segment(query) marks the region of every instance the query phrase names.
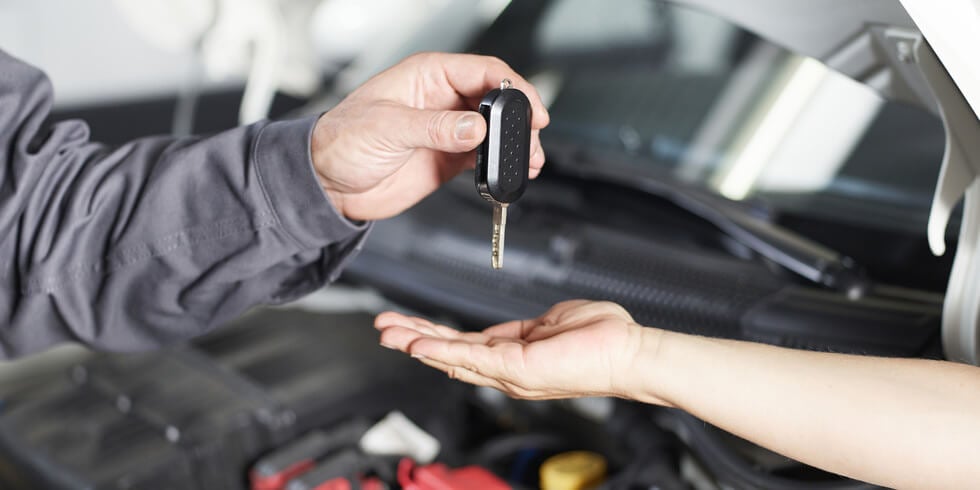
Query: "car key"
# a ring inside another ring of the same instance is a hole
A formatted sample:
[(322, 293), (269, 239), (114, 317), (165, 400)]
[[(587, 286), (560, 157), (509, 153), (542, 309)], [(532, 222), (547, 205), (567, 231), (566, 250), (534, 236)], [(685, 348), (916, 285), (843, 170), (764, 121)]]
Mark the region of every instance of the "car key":
[(486, 122), (487, 134), (482, 144), (478, 147), (475, 176), (478, 193), (493, 205), (493, 225), (491, 255), (491, 264), (494, 269), (502, 269), (507, 207), (519, 199), (526, 189), (529, 177), (532, 114), (529, 100), (523, 92), (512, 87), (509, 79), (503, 79), (500, 88), (490, 91), (480, 103), (479, 110)]

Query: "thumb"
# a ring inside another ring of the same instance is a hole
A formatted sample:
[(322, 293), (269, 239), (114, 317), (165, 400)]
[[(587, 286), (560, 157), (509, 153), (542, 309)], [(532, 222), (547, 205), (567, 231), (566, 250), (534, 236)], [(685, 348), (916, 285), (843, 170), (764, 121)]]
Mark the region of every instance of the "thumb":
[(470, 111), (444, 111), (403, 108), (393, 122), (399, 129), (391, 133), (400, 139), (397, 141), (408, 149), (423, 148), (452, 153), (461, 153), (471, 151), (481, 143), (486, 133), (486, 125), (482, 116), (478, 113)]

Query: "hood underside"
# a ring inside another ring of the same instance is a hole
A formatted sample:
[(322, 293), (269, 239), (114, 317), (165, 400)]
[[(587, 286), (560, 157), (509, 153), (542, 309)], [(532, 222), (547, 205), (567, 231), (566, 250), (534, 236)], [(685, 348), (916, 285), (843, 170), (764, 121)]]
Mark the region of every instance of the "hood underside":
[(878, 91), (882, 96), (926, 108), (942, 119), (946, 132), (946, 149), (929, 219), (928, 237), (931, 249), (939, 256), (945, 252), (945, 233), (952, 211), (963, 199), (963, 215), (954, 265), (947, 290), (943, 318), (943, 342), (947, 359), (980, 365), (980, 196), (980, 65), (972, 51), (980, 42), (980, 0), (947, 0), (940, 6), (929, 0), (698, 0), (671, 0), (675, 3), (711, 12), (790, 50), (822, 61), (829, 67)]

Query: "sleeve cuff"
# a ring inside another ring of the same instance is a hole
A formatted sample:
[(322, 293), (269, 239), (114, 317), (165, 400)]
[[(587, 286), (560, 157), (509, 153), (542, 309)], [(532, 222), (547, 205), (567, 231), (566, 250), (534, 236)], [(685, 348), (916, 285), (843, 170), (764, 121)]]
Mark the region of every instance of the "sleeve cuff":
[(311, 152), (311, 138), (318, 116), (295, 120), (271, 122), (261, 129), (255, 141), (252, 154), (257, 175), (271, 209), (287, 234), (303, 249), (320, 248), (334, 243), (348, 240), (370, 228), (368, 223), (353, 223), (338, 212), (320, 185), (313, 166)]

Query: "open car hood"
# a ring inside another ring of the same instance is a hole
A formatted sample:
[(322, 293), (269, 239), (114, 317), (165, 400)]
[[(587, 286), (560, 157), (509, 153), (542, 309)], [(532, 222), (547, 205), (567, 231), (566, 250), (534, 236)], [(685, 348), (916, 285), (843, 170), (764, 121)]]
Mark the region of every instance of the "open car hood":
[(820, 60), (832, 68), (875, 89), (885, 97), (924, 107), (941, 117), (946, 131), (946, 150), (929, 220), (928, 236), (931, 249), (937, 256), (945, 253), (945, 233), (951, 213), (960, 200), (964, 199), (964, 211), (954, 265), (946, 295), (943, 323), (943, 342), (946, 355), (951, 360), (980, 364), (980, 204), (980, 67), (972, 50), (980, 44), (980, 0), (948, 0), (940, 6), (929, 0), (671, 0), (676, 3), (712, 12), (791, 50)]
[(980, 115), (980, 65), (977, 61), (974, 49), (980, 45), (980, 0), (949, 0), (943, 3), (941, 7), (929, 0), (902, 0), (902, 4), (914, 20), (916, 25), (924, 35), (963, 94), (975, 114)]

